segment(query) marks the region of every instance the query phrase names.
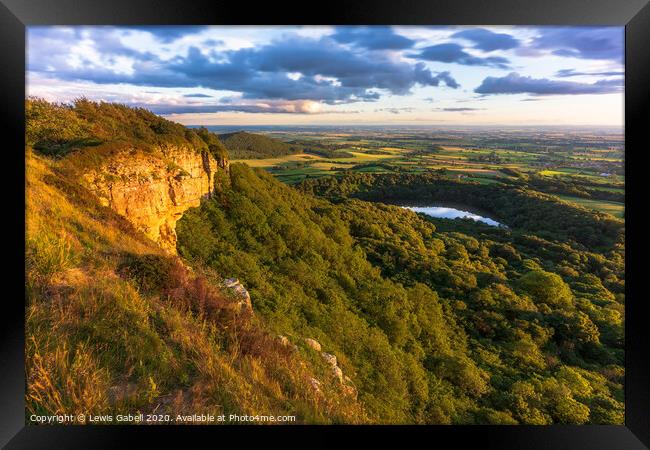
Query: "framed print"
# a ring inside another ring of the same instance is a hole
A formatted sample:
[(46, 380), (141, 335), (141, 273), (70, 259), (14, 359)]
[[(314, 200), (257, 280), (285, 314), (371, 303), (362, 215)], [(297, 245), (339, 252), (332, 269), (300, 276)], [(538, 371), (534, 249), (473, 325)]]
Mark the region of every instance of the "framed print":
[(2, 0), (2, 24), (5, 143), (8, 240), (24, 265), (7, 262), (7, 284), (24, 293), (24, 303), (7, 293), (3, 348), (3, 443), (9, 448), (128, 447), (136, 436), (186, 446), (189, 439), (258, 438), (300, 443), (342, 437), (450, 440), (490, 448), (642, 449), (648, 446), (648, 340), (643, 313), (643, 140), (648, 112), (648, 36), (650, 7), (642, 1), (494, 2), (329, 3), (312, 13), (272, 4), (254, 7), (226, 2), (55, 2)]

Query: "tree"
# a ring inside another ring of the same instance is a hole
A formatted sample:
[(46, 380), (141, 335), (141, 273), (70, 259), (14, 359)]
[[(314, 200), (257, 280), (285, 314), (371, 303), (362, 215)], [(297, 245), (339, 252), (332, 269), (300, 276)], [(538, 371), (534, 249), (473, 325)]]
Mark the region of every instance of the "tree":
[(568, 306), (572, 305), (573, 299), (573, 294), (568, 286), (559, 275), (541, 270), (534, 270), (528, 272), (520, 278), (518, 284), (520, 288), (532, 297), (535, 302), (547, 304), (550, 306)]

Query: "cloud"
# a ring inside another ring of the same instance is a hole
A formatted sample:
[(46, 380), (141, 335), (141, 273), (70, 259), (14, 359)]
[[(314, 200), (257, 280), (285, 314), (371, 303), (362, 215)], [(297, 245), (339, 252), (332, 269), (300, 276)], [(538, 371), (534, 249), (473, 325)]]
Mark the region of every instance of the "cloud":
[(185, 94), (184, 97), (189, 98), (212, 98), (213, 96), (205, 94), (199, 93), (192, 93), (188, 94)]
[(146, 32), (151, 34), (158, 40), (164, 43), (169, 43), (188, 35), (197, 34), (209, 28), (208, 26), (186, 25), (175, 26), (161, 25), (149, 25), (145, 26), (132, 26), (120, 27), (120, 29)]
[(445, 108), (438, 108), (434, 109), (435, 111), (452, 112), (468, 112), (473, 111), (484, 110), (484, 108), (461, 107), (460, 107), (449, 107)]
[[(410, 63), (393, 59), (387, 56), (344, 46), (330, 37), (311, 38), (289, 33), (265, 45), (229, 50), (217, 50), (213, 47), (204, 48), (190, 47), (187, 52), (164, 60), (150, 53), (139, 53), (120, 44), (119, 36), (105, 37), (101, 40), (92, 33), (96, 29), (91, 27), (91, 38), (71, 57), (69, 45), (65, 45), (70, 37), (52, 39), (48, 36), (39, 36), (39, 44), (33, 53), (31, 43), (27, 70), (69, 81), (87, 81), (99, 84), (122, 84), (175, 88), (205, 88), (239, 93), (243, 99), (309, 100), (332, 104), (378, 100), (384, 91), (394, 95), (407, 95), (416, 86), (446, 86), (454, 88), (460, 87), (448, 72), (432, 73), (422, 62)], [(177, 30), (170, 30), (167, 37), (183, 35)], [(103, 47), (105, 40), (110, 49)], [(96, 32), (97, 36), (107, 33)]]
[(323, 109), (319, 103), (308, 101), (277, 101), (275, 102), (263, 102), (231, 104), (163, 104), (141, 103), (133, 106), (139, 106), (147, 109), (157, 114), (167, 115), (174, 114), (201, 114), (227, 112), (260, 113), (287, 114), (350, 114), (359, 113), (359, 111), (353, 110), (339, 110)]
[(485, 66), (501, 68), (509, 68), (509, 60), (503, 57), (481, 57), (473, 56), (466, 52), (460, 44), (450, 43), (443, 43), (422, 48), (419, 53), (407, 55), (408, 57), (446, 63), (454, 63), (471, 66)]
[(543, 27), (539, 29), (540, 34), (532, 41), (532, 48), (551, 50), (554, 55), (588, 59), (611, 60), (622, 63), (624, 52), (624, 27)]
[(395, 33), (392, 28), (380, 26), (365, 27), (347, 26), (341, 26), (336, 28), (336, 32), (330, 37), (340, 43), (350, 44), (371, 50), (401, 50), (413, 47), (416, 41)]
[(387, 112), (393, 114), (409, 113), (415, 111), (415, 108), (411, 107), (391, 107), (387, 108), (383, 108), (375, 109), (375, 112)]
[(556, 80), (552, 80), (544, 78), (537, 79), (527, 76), (522, 76), (517, 73), (513, 72), (503, 77), (486, 77), (481, 84), (473, 91), (480, 94), (517, 94), (526, 93), (534, 95), (567, 95), (590, 94), (603, 94), (621, 92), (624, 83), (620, 79), (606, 80), (600, 80), (594, 83), (583, 83), (570, 81)]
[(429, 84), (437, 87), (439, 82), (443, 82), (449, 87), (455, 89), (461, 86), (453, 79), (448, 71), (444, 71), (439, 73), (433, 78), (437, 81), (433, 81)]
[(592, 72), (580, 72), (573, 69), (563, 69), (556, 72), (555, 77), (563, 77), (586, 76), (624, 76), (624, 71), (614, 71)]
[(495, 33), (486, 29), (480, 28), (472, 28), (455, 33), (450, 37), (468, 40), (474, 43), (474, 48), (487, 52), (498, 50), (508, 50), (518, 47), (520, 44), (519, 40), (508, 34), (502, 33)]

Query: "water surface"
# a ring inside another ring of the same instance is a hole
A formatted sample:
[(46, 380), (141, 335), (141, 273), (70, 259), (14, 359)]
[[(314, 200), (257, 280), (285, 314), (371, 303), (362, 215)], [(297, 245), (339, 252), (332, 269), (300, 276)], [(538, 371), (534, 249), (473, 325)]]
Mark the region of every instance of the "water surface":
[(485, 223), (492, 226), (504, 226), (504, 225), (490, 218), (466, 210), (445, 206), (402, 206), (403, 208), (411, 210), (417, 213), (422, 213), (431, 217), (451, 219), (462, 218), (467, 218)]

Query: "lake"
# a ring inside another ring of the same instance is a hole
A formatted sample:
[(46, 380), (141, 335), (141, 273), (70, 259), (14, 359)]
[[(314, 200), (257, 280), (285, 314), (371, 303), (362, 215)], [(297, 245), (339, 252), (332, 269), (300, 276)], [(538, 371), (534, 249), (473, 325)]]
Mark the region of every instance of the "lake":
[(467, 218), (485, 223), (492, 226), (506, 226), (490, 218), (462, 209), (446, 206), (409, 206), (403, 205), (402, 207), (413, 211), (417, 213), (422, 213), (431, 217), (451, 219), (462, 218)]

